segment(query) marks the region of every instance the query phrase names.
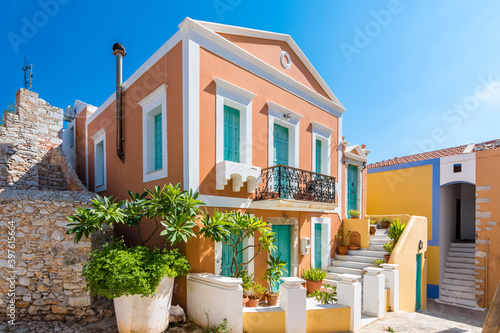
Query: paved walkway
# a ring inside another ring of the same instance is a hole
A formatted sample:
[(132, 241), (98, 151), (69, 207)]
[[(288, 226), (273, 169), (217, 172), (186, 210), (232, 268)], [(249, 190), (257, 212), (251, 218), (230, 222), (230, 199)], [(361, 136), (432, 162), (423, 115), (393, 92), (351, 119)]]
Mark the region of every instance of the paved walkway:
[(357, 332), (364, 333), (376, 333), (389, 332), (391, 327), (394, 332), (475, 332), (480, 333), (487, 313), (486, 311), (474, 311), (438, 303), (432, 300), (428, 300), (428, 309), (420, 313), (406, 313), (402, 312), (396, 313), (387, 313), (386, 317), (366, 326)]

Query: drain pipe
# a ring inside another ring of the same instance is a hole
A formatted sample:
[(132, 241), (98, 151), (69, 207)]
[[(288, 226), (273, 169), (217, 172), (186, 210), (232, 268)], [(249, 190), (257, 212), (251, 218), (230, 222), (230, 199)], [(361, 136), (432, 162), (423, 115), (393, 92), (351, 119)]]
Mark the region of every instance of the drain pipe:
[(122, 95), (123, 91), (122, 78), (122, 60), (126, 53), (124, 46), (119, 43), (115, 43), (113, 46), (113, 53), (116, 57), (116, 121), (116, 151), (117, 155), (124, 164), (125, 158), (123, 148), (123, 141), (124, 141), (122, 133)]

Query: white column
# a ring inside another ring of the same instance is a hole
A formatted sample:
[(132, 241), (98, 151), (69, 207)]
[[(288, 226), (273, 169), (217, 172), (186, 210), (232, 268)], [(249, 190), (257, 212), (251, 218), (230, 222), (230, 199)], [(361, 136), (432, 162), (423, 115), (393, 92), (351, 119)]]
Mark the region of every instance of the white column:
[(383, 269), (382, 273), (384, 274), (385, 278), (385, 288), (390, 290), (390, 303), (389, 305), (392, 311), (395, 312), (399, 311), (399, 270), (396, 268), (400, 265), (394, 264), (382, 264)]
[(285, 333), (299, 333), (306, 332), (306, 290), (301, 284), (307, 281), (296, 277), (284, 277), (280, 279), (284, 282), (280, 287), (280, 292), (279, 305), (285, 312)]
[(338, 304), (340, 305), (351, 306), (350, 331), (355, 331), (361, 328), (361, 284), (362, 283), (358, 282), (359, 277), (347, 274), (344, 274), (341, 281), (338, 282), (337, 287), (337, 294)]
[(382, 273), (383, 269), (374, 267), (368, 267), (364, 269), (366, 272), (363, 277), (363, 286), (364, 290), (363, 295), (363, 313), (370, 315), (375, 316), (379, 318), (383, 317), (385, 312), (385, 278)]

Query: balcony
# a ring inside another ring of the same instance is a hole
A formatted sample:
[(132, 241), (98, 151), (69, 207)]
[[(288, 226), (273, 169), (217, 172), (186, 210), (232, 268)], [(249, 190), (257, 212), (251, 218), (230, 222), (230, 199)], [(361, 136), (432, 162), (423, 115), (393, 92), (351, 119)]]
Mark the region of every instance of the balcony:
[(252, 207), (259, 208), (276, 209), (281, 208), (285, 210), (292, 210), (298, 209), (316, 211), (325, 211), (334, 210), (337, 206), (335, 203), (336, 196), (335, 187), (335, 177), (319, 174), (313, 172), (282, 165), (278, 165), (271, 167), (262, 169), (259, 182), (255, 192), (255, 196)]

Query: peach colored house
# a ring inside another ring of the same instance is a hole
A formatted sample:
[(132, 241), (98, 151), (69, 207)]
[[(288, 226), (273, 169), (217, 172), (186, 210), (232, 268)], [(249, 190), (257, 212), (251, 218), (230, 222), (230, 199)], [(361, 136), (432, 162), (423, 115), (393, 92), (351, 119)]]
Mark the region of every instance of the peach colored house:
[[(342, 141), (342, 115), (345, 109), (290, 36), (262, 31), (197, 21), (187, 18), (179, 26), (179, 30), (130, 77), (122, 84), (121, 109), (121, 127), (116, 119), (116, 97), (114, 93), (96, 111), (90, 106), (70, 111), (75, 119), (67, 128), (75, 133), (76, 167), (79, 175), (89, 189), (101, 195), (126, 198), (128, 190), (139, 192), (157, 185), (181, 183), (184, 188), (198, 191), (208, 210), (240, 210), (261, 217), (270, 224), (277, 235), (279, 255), (288, 262), (290, 276), (300, 276), (303, 269), (312, 266), (326, 268), (330, 261), (336, 233), (348, 207), (366, 212), (366, 148)], [(198, 237), (181, 248), (191, 263), (193, 272), (227, 273), (223, 246)], [(266, 255), (261, 255), (248, 268), (259, 280), (263, 277)], [(185, 300), (185, 281), (180, 280), (175, 297), (183, 304)], [(351, 171), (350, 185), (354, 192), (347, 206), (348, 167)], [(311, 247), (306, 251), (300, 251), (300, 243), (309, 240)], [(116, 49), (117, 57), (124, 57), (124, 50)], [(126, 234), (132, 242), (136, 235)]]

